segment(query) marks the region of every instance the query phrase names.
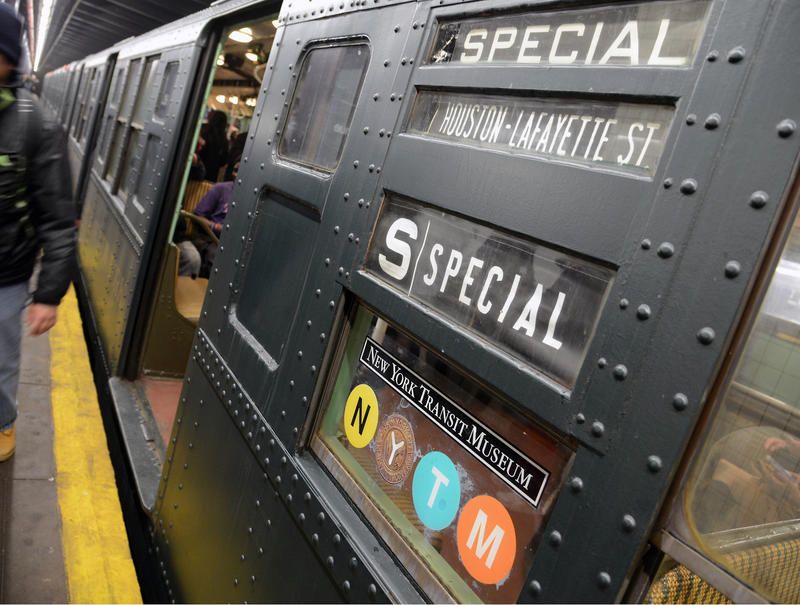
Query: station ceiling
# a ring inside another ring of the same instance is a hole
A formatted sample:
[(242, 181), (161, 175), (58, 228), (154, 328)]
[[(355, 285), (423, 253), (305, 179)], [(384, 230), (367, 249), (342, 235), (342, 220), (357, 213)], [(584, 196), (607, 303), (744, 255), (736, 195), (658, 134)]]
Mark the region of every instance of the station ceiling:
[[(46, 41), (38, 71), (45, 72), (108, 47), (130, 36), (141, 34), (157, 27), (208, 7), (213, 0), (53, 0), (54, 4)], [(44, 0), (26, 0), (33, 3), (34, 13), (38, 21)]]

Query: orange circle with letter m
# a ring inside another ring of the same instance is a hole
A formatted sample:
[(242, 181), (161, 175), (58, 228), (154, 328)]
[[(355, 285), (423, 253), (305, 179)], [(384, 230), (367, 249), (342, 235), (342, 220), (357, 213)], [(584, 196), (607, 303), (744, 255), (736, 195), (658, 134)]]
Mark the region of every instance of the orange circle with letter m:
[(461, 511), (457, 526), (457, 544), (461, 561), (470, 575), (479, 582), (487, 585), (498, 584), (508, 577), (513, 566), (516, 553), (516, 537), (513, 522), (506, 508), (496, 499), (487, 495), (480, 495), (470, 500)]

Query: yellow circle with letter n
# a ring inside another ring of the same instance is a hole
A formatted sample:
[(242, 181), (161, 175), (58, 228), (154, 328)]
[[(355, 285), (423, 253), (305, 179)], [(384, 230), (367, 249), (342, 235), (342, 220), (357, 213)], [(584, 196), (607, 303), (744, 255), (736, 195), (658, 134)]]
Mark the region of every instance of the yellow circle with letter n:
[(379, 412), (377, 398), (372, 388), (366, 384), (360, 384), (355, 387), (349, 395), (345, 405), (343, 421), (346, 435), (351, 444), (356, 448), (362, 448), (366, 446), (372, 441), (377, 429)]

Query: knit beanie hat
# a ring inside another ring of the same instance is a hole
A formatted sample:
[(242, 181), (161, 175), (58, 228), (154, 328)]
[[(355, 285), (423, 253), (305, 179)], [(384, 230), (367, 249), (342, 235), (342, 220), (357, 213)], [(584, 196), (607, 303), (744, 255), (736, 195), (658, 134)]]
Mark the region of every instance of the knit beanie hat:
[(8, 4), (0, 0), (0, 52), (15, 66), (19, 65), (21, 50), (21, 45), (22, 23), (14, 9)]

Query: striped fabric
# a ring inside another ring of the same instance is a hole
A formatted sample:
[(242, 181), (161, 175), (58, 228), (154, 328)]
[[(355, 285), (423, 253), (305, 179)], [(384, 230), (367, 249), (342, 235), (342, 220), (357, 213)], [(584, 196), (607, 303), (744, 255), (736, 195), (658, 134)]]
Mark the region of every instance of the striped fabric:
[[(735, 575), (756, 589), (761, 594), (774, 602), (793, 603), (800, 603), (800, 539), (793, 539), (727, 555), (724, 562)], [(732, 603), (727, 597), (682, 565), (678, 565), (651, 586), (645, 602), (658, 604), (677, 603)]]

